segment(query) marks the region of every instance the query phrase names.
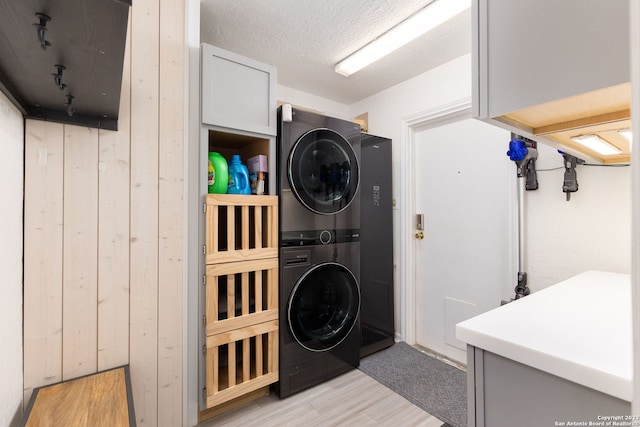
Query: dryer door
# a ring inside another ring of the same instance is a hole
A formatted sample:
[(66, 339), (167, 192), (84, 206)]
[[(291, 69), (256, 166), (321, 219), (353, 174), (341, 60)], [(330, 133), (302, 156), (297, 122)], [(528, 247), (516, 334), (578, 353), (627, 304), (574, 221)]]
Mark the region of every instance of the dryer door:
[(340, 134), (330, 129), (324, 128), (318, 128), (310, 131), (301, 136), (294, 145), (289, 155), (287, 172), (291, 188), (297, 199), (308, 209), (316, 213), (329, 215), (337, 213), (347, 208), (356, 195), (359, 181), (359, 170), (357, 158), (349, 142)]
[(349, 334), (357, 322), (360, 304), (360, 295), (358, 283), (353, 274), (344, 266), (337, 263), (330, 262), (317, 265), (307, 271), (296, 283), (290, 297), (287, 308), (290, 329), (296, 341), (306, 348), (313, 351), (326, 351), (340, 344)]

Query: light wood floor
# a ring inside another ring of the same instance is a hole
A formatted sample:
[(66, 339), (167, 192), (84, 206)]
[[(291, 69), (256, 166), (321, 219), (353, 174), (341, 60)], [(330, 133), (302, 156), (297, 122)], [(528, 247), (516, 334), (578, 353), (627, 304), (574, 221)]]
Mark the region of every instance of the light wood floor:
[(386, 426), (403, 427), (408, 426), (441, 427), (443, 422), (432, 416), (360, 371), (356, 369), (341, 376), (302, 392), (281, 400), (273, 393), (245, 406), (221, 415), (200, 425), (200, 427), (227, 426), (258, 426), (262, 427), (299, 426), (309, 427), (316, 426)]

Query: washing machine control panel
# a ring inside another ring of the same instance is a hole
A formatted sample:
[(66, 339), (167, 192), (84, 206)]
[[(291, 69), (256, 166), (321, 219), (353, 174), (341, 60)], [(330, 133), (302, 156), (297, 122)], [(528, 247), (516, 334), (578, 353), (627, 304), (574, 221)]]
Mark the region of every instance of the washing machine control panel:
[(356, 242), (360, 240), (360, 229), (340, 229), (338, 230), (308, 230), (283, 232), (281, 235), (281, 247), (289, 247), (315, 245), (322, 245), (338, 243), (343, 243)]

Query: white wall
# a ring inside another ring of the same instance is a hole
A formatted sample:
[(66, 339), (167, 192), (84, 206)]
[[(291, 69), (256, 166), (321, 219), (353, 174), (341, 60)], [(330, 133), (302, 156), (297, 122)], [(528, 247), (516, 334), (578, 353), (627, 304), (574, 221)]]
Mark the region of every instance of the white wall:
[(351, 105), (351, 116), (354, 117), (362, 113), (368, 112), (369, 126), (369, 133), (391, 138), (395, 141), (400, 141), (402, 129), (401, 120), (415, 114), (434, 109), (443, 105), (471, 96), (471, 56), (468, 54), (453, 60), (441, 66), (408, 80)]
[(579, 191), (572, 193), (569, 202), (562, 191), (564, 171), (562, 157), (554, 148), (540, 144), (536, 169), (562, 168), (558, 170), (538, 172), (539, 190), (526, 192), (526, 223), (526, 261), (531, 291), (539, 290), (587, 270), (601, 270), (614, 272), (629, 273), (631, 260), (631, 190), (630, 167), (614, 167), (576, 166)]
[(0, 278), (0, 342), (2, 346), (0, 354), (0, 426), (16, 425), (22, 413), (22, 281), (23, 265), (22, 261), (23, 247), (23, 144), (24, 136), (22, 115), (4, 95), (0, 92), (0, 140), (2, 144), (2, 155), (0, 155), (0, 194), (3, 200), (0, 204)]
[(278, 85), (277, 90), (277, 98), (278, 102), (286, 103), (312, 110), (327, 116), (349, 120), (351, 119), (349, 107), (348, 105), (334, 101), (282, 85)]

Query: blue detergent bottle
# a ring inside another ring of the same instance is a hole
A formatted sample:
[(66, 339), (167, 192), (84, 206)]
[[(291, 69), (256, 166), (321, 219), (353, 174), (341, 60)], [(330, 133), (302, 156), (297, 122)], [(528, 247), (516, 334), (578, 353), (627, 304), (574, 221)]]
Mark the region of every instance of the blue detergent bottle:
[(240, 156), (236, 154), (232, 156), (231, 160), (228, 167), (228, 176), (229, 174), (227, 193), (230, 194), (251, 194), (251, 192), (248, 169), (243, 163), (242, 165)]

